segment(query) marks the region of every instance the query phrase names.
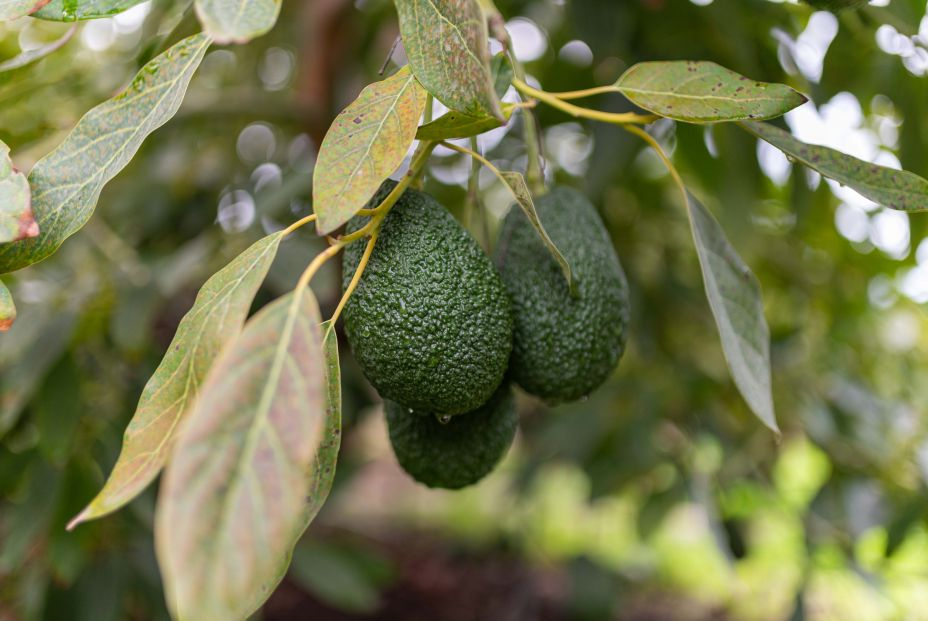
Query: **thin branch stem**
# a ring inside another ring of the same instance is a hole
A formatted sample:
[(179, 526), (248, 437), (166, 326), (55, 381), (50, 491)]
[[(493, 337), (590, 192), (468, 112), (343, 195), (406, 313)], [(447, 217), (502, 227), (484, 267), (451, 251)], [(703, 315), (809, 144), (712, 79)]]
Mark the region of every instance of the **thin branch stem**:
[(285, 229), (283, 231), (283, 235), (286, 236), (305, 225), (312, 222), (316, 220), (316, 214), (311, 214), (293, 223)]
[(462, 154), (468, 155), (488, 168), (502, 181), (506, 183), (500, 170), (486, 158), (475, 150), (448, 142), (443, 141), (441, 144), (442, 146)]
[(371, 220), (363, 227), (351, 234), (339, 238), (337, 244), (342, 247), (366, 236), (370, 238), (352, 279), (341, 298), (330, 319), (330, 323), (326, 335), (333, 329), (348, 300), (355, 290), (366, 267), (378, 238), (381, 224), (391, 209), (405, 192), (421, 175), (428, 159), (438, 142), (432, 141), (423, 141), (419, 146), (413, 156), (408, 171), (395, 187), (376, 208), (358, 210), (359, 215), (370, 216)]
[(338, 241), (327, 248), (314, 258), (302, 274), (295, 288), (296, 290), (300, 290), (308, 285), (311, 280), (325, 262), (337, 254), (346, 244), (341, 241)]
[(588, 109), (563, 101), (553, 94), (534, 88), (516, 77), (512, 83), (521, 93), (533, 97), (574, 117), (585, 118), (618, 125), (639, 124), (647, 124), (661, 118), (657, 115), (630, 113), (612, 113)]
[(560, 92), (549, 92), (547, 93), (563, 101), (568, 100), (587, 98), (601, 94), (614, 93), (619, 92), (614, 85), (603, 85), (605, 86), (594, 87), (586, 89), (580, 90)]
[[(379, 234), (379, 227), (372, 232), (372, 233), (354, 274), (329, 321), (329, 332), (333, 329), (345, 306), (348, 300), (357, 287), (361, 277), (369, 261), (377, 241)], [(326, 336), (328, 336), (328, 330)]]
[(651, 146), (664, 163), (683, 196), (684, 204), (689, 204), (689, 199), (688, 194), (684, 183), (681, 176), (672, 162), (656, 139), (639, 127), (631, 125), (625, 125), (623, 129), (639, 137)]

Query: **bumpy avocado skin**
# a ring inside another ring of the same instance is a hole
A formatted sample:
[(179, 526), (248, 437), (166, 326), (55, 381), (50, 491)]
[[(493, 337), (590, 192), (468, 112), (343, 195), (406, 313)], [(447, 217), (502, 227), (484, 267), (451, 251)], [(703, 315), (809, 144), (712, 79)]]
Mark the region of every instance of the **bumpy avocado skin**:
[(502, 385), (487, 403), (473, 411), (452, 418), (445, 425), (434, 416), (427, 416), (391, 401), (385, 402), (385, 411), (389, 429), (389, 435), (394, 452), (402, 468), (420, 483), (432, 488), (459, 489), (475, 483), (491, 472), (512, 444), (518, 423), (512, 391), (509, 385)]
[[(384, 220), (376, 246), (355, 291), (344, 308), (344, 323), (348, 341), (363, 372), (382, 397), (411, 407), (439, 415), (457, 415), (474, 409), (489, 399), (503, 380), (512, 346), (512, 320), (509, 299), (492, 262), (468, 232), (433, 198), (422, 192), (407, 190)], [(346, 246), (343, 262), (343, 287), (347, 287), (364, 251), (366, 239)], [(369, 204), (375, 207), (396, 184), (388, 180)], [(348, 233), (359, 229), (369, 219), (357, 217), (348, 222)]]
[(867, 3), (867, 0), (805, 0), (806, 3), (819, 10), (826, 10), (837, 13), (845, 10), (858, 8)]
[(592, 204), (579, 191), (558, 186), (535, 202), (538, 214), (549, 235), (570, 264), (578, 289), (578, 297), (572, 297), (560, 270), (521, 210), (513, 209), (505, 218), (494, 258), (512, 300), (514, 319), (514, 344), (510, 367), (511, 376), (525, 390), (551, 403), (569, 402), (587, 395), (610, 375), (624, 352), (630, 308), (626, 278), (602, 221)]

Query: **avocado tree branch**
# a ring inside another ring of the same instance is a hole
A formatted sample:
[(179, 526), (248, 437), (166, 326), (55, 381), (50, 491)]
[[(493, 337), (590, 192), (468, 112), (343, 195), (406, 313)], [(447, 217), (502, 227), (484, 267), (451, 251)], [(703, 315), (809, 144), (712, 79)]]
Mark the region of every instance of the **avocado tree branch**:
[(648, 124), (660, 118), (659, 116), (650, 114), (624, 113), (615, 113), (593, 110), (575, 105), (561, 99), (555, 95), (532, 87), (519, 78), (514, 78), (513, 84), (517, 90), (524, 94), (534, 98), (577, 118), (585, 118), (618, 125), (639, 124)]

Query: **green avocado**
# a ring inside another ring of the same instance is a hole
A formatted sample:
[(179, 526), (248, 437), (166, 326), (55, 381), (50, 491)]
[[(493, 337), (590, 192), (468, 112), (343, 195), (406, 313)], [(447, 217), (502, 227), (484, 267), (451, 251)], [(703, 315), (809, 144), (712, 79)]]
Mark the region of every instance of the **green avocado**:
[(513, 208), (504, 221), (494, 257), (512, 301), (514, 318), (514, 342), (510, 368), (511, 376), (523, 389), (551, 403), (568, 402), (586, 396), (610, 375), (624, 352), (630, 310), (627, 284), (621, 265), (599, 215), (591, 203), (579, 191), (558, 186), (535, 202), (539, 217), (552, 240), (568, 261), (577, 284), (577, 295), (572, 297), (560, 269), (521, 210)]
[(390, 401), (385, 401), (385, 410), (392, 447), (399, 463), (408, 474), (424, 485), (435, 488), (458, 489), (475, 483), (491, 472), (512, 444), (518, 423), (512, 391), (509, 385), (502, 385), (488, 402), (473, 411), (453, 417), (445, 424), (433, 415), (425, 415)]
[(858, 8), (867, 3), (867, 0), (803, 0), (808, 4), (814, 8), (821, 10), (827, 10), (833, 12), (838, 12), (850, 9)]
[[(512, 347), (512, 320), (509, 299), (492, 262), (468, 232), (436, 200), (422, 192), (408, 189), (384, 219), (377, 243), (357, 287), (344, 309), (344, 323), (348, 342), (364, 374), (383, 398), (399, 402), (409, 407), (439, 415), (457, 415), (474, 409), (489, 399), (502, 382)], [(343, 259), (343, 288), (351, 281), (366, 246), (366, 239), (347, 245)], [(375, 207), (396, 184), (388, 180), (369, 204)], [(367, 223), (367, 217), (354, 217), (347, 226), (349, 234)]]

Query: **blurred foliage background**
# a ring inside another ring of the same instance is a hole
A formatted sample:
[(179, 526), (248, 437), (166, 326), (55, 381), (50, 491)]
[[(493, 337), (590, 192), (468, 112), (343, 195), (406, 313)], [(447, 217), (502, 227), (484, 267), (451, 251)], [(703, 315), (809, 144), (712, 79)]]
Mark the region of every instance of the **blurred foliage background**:
[[(550, 182), (578, 185), (600, 206), (630, 280), (634, 310), (630, 348), (611, 382), (582, 402), (552, 409), (526, 397), (520, 400), (522, 431), (503, 467), (478, 486), (459, 493), (428, 491), (405, 478), (392, 458), (374, 394), (344, 351), (346, 435), (333, 496), (298, 548), (290, 576), (259, 615), (264, 619), (758, 620), (928, 620), (928, 319), (928, 216), (890, 212), (809, 173), (732, 125), (688, 126), (661, 122), (652, 128), (762, 282), (771, 330), (776, 402), (783, 435), (778, 440), (751, 416), (728, 378), (682, 207), (658, 159), (618, 128), (578, 123), (552, 109), (539, 108)], [(0, 621), (166, 620), (151, 534), (155, 489), (116, 515), (65, 532), (64, 525), (96, 492), (117, 456), (121, 435), (140, 394), (201, 283), (256, 238), (310, 212), (311, 169), (316, 149), (332, 117), (379, 73), (398, 32), (389, 0), (315, 0), (285, 3), (277, 28), (251, 45), (210, 50), (177, 117), (149, 139), (131, 165), (105, 189), (93, 222), (51, 259), (8, 278), (21, 315), (13, 331), (0, 337)], [(924, 0), (881, 1), (837, 17), (799, 4), (752, 0), (506, 0), (498, 2), (529, 73), (548, 90), (571, 90), (611, 82), (634, 62), (657, 59), (709, 59), (759, 80), (787, 82), (813, 99), (785, 119), (800, 139), (832, 145), (865, 159), (928, 174), (928, 19)], [(149, 57), (196, 26), (187, 0), (150, 0), (120, 15), (80, 25), (68, 45), (34, 65), (0, 73), (0, 136), (24, 171), (61, 139), (87, 109), (117, 92)], [(322, 244), (306, 232), (286, 241), (256, 306), (287, 290)], [(426, 184), (452, 211), (461, 212), (470, 161), (439, 150)], [(62, 37), (71, 26), (26, 19), (0, 25), (0, 60)], [(523, 167), (525, 159), (519, 120), (480, 139), (480, 148), (503, 167)], [(480, 175), (491, 229), (508, 207), (504, 190)], [(337, 303), (337, 267), (332, 265), (314, 285), (325, 315)], [(595, 103), (606, 110), (628, 109), (621, 98), (603, 95)]]

